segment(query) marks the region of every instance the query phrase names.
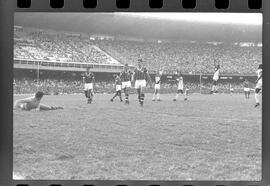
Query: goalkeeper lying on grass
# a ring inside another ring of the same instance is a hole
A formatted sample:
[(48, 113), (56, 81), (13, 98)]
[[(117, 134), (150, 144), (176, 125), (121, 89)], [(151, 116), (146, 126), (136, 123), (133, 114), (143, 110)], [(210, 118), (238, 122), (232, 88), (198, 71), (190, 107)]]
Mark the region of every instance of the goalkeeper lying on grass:
[(41, 100), (44, 94), (44, 93), (40, 91), (36, 93), (35, 96), (34, 96), (27, 98), (16, 100), (14, 105), (14, 109), (17, 109), (29, 111), (33, 109), (35, 109), (39, 111), (51, 110), (62, 109), (64, 108), (62, 107), (58, 107), (45, 105), (40, 103)]

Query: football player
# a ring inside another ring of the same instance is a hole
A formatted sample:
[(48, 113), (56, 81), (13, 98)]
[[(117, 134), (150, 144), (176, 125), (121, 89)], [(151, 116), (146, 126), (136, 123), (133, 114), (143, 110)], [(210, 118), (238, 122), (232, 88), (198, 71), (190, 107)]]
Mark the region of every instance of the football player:
[(256, 83), (255, 92), (255, 103), (256, 101), (255, 107), (258, 107), (260, 105), (259, 96), (260, 91), (261, 93), (262, 87), (262, 64), (260, 64), (257, 71), (256, 71), (258, 79), (257, 77), (257, 80), (254, 82)]
[(50, 106), (46, 105), (40, 103), (42, 98), (43, 98), (44, 93), (40, 91), (38, 91), (35, 95), (35, 96), (30, 97), (22, 99), (16, 100), (14, 105), (14, 109), (18, 109), (28, 111), (35, 109), (38, 111), (54, 110), (59, 109), (63, 109), (63, 107)]
[(143, 106), (145, 94), (144, 96), (144, 88), (146, 87), (146, 83), (149, 82), (151, 85), (152, 83), (149, 73), (145, 67), (143, 67), (143, 63), (142, 59), (138, 59), (138, 65), (136, 69), (135, 69), (132, 77), (132, 81), (135, 81), (135, 88), (137, 91), (139, 103), (142, 107)]
[(84, 90), (85, 96), (87, 99), (87, 103), (90, 104), (92, 103), (93, 99), (94, 91), (93, 91), (95, 84), (95, 78), (93, 73), (91, 72), (89, 66), (86, 70), (86, 72), (82, 75), (83, 77)]
[(129, 90), (131, 86), (131, 78), (132, 74), (130, 70), (129, 71), (128, 67), (129, 69), (128, 64), (125, 64), (124, 69), (121, 73), (120, 76), (120, 78), (122, 82), (122, 89), (124, 90), (125, 98), (125, 104), (129, 104)]
[(160, 101), (160, 89), (161, 81), (161, 77), (163, 73), (162, 69), (160, 69), (160, 70), (156, 72), (155, 77), (155, 81), (154, 92), (153, 96), (152, 101)]
[(122, 85), (120, 76), (118, 75), (113, 76), (115, 77), (115, 87), (116, 91), (114, 96), (112, 96), (114, 97), (109, 100), (112, 102), (113, 102), (114, 98), (118, 96), (119, 96), (121, 103), (123, 101), (122, 98), (121, 94), (121, 90), (122, 86), (120, 85)]

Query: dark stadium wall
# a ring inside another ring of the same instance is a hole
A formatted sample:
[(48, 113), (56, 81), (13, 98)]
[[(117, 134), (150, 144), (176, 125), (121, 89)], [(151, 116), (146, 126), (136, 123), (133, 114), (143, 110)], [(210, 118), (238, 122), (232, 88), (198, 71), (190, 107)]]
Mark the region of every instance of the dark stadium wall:
[[(20, 69), (14, 69), (14, 79), (33, 79), (33, 80), (38, 78), (41, 79), (49, 79), (66, 80), (75, 81), (82, 80), (82, 72), (61, 71), (45, 70), (40, 70), (39, 73), (39, 77), (38, 74), (38, 70)], [(256, 75), (252, 76), (251, 75), (247, 76), (241, 75), (221, 75), (220, 78), (220, 82), (223, 83), (241, 83), (246, 79), (250, 81), (251, 82), (255, 82), (256, 79)], [(205, 83), (211, 83), (212, 81), (212, 76), (211, 74), (203, 75), (200, 77), (200, 75), (185, 74), (183, 77), (185, 82), (200, 83), (200, 82)], [(116, 73), (102, 72), (96, 72), (94, 73), (95, 75), (96, 81), (107, 81), (109, 82), (114, 81), (113, 75)], [(175, 83), (175, 80), (173, 79), (173, 75), (169, 74), (166, 74), (162, 76), (162, 82), (167, 83)], [(154, 74), (150, 74), (152, 80), (154, 83)]]

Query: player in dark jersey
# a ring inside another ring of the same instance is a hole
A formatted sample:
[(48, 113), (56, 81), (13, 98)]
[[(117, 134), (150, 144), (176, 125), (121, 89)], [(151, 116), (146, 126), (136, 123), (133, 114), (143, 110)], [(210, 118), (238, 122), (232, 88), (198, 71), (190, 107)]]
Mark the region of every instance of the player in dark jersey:
[(123, 101), (121, 95), (121, 89), (122, 85), (121, 87), (122, 84), (121, 79), (119, 75), (114, 75), (115, 79), (115, 86), (116, 92), (112, 99), (109, 101), (113, 102), (114, 98), (118, 96), (119, 96), (121, 103)]
[(128, 64), (125, 64), (124, 69), (120, 74), (120, 78), (122, 82), (122, 88), (124, 89), (125, 99), (125, 104), (129, 104), (129, 90), (131, 86), (131, 79), (132, 73), (128, 68)]
[(245, 98), (248, 99), (249, 99), (250, 95), (250, 87), (249, 82), (246, 78), (243, 84), (244, 88), (244, 90)]
[(142, 107), (143, 105), (145, 96), (143, 90), (145, 86), (146, 88), (146, 82), (150, 82), (148, 83), (152, 84), (151, 78), (149, 74), (148, 73), (147, 69), (144, 66), (143, 68), (143, 63), (142, 59), (139, 59), (138, 62), (138, 66), (134, 71), (132, 78), (133, 81), (135, 81), (135, 89), (137, 89), (139, 103)]
[(93, 100), (93, 91), (95, 84), (95, 79), (94, 75), (90, 70), (90, 68), (87, 68), (86, 72), (81, 76), (83, 76), (84, 90), (85, 96), (87, 99), (88, 100), (87, 103), (91, 104)]

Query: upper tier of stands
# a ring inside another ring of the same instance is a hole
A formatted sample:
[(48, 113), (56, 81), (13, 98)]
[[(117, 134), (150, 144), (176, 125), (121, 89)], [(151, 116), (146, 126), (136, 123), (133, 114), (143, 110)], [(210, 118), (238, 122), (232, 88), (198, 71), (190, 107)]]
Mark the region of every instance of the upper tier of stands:
[(221, 65), (221, 73), (252, 74), (256, 71), (258, 64), (262, 63), (262, 47), (242, 47), (232, 44), (223, 44), (215, 45), (207, 43), (177, 42), (164, 42), (160, 43), (156, 42), (127, 41), (117, 40), (112, 41), (104, 40), (93, 41), (86, 38), (71, 36), (63, 34), (47, 34), (40, 32), (31, 32), (15, 31), (14, 38), (14, 58), (29, 59), (48, 60), (68, 62), (82, 62), (104, 64), (109, 64), (126, 63), (136, 65), (137, 59), (142, 58), (146, 66), (151, 70), (156, 70), (163, 67), (168, 73), (177, 69), (185, 73), (200, 73), (213, 73), (215, 63)]

